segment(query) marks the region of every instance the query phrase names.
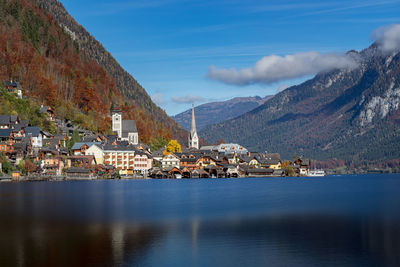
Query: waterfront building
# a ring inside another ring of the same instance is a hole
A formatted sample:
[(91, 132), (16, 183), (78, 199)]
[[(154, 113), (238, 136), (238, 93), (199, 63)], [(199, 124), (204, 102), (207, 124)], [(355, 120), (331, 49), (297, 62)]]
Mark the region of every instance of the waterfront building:
[(199, 158), (192, 154), (187, 155), (183, 154), (182, 154), (180, 158), (180, 167), (182, 168), (186, 168), (190, 170), (193, 170), (198, 168), (198, 166), (196, 164), (198, 159)]
[(135, 172), (139, 172), (142, 174), (148, 174), (149, 171), (152, 167), (152, 159), (150, 155), (142, 151), (137, 151), (135, 152), (134, 161), (134, 170)]
[(298, 167), (298, 171), (301, 176), (307, 176), (309, 172), (310, 168), (310, 160), (308, 159), (299, 158), (294, 161), (294, 162)]
[(139, 143), (139, 138), (137, 129), (136, 124), (134, 120), (123, 120), (122, 117), (122, 113), (121, 109), (117, 108), (115, 108), (112, 112), (112, 131), (116, 132), (118, 136), (118, 139), (122, 141), (127, 141), (131, 144), (136, 145)]
[(104, 162), (104, 152), (102, 146), (99, 144), (92, 144), (87, 150), (86, 148), (85, 155), (92, 155), (95, 157), (97, 164), (103, 164)]
[(165, 169), (175, 167), (179, 169), (180, 167), (180, 161), (179, 157), (172, 153), (171, 153), (166, 156), (163, 157), (161, 161), (162, 167), (162, 169)]
[(196, 164), (197, 169), (204, 168), (204, 167), (208, 167), (210, 165), (216, 166), (217, 161), (213, 157), (206, 155), (202, 155), (204, 156), (201, 156), (197, 159)]
[(190, 132), (189, 134), (188, 147), (191, 148), (199, 149), (199, 139), (197, 134), (195, 118), (194, 110), (194, 106), (192, 103), (192, 116)]
[(261, 166), (264, 168), (268, 168), (272, 169), (277, 170), (282, 168), (281, 161), (282, 160), (274, 159), (263, 159), (261, 162)]
[(64, 167), (64, 161), (62, 157), (61, 156), (53, 155), (50, 156), (44, 155), (42, 161), (41, 159), (41, 164), (40, 166), (43, 171), (43, 173), (48, 174), (62, 175), (62, 171)]
[(70, 156), (67, 160), (67, 167), (69, 168), (73, 167), (90, 168), (94, 167), (97, 163), (95, 157), (92, 155), (79, 155), (77, 156)]
[(73, 155), (86, 155), (86, 152), (91, 146), (96, 145), (100, 146), (102, 144), (99, 142), (76, 142), (71, 148)]
[(105, 145), (103, 149), (104, 153), (104, 165), (111, 165), (115, 167), (115, 168), (119, 170), (120, 174), (125, 175), (132, 175), (134, 170), (134, 165), (135, 147), (131, 145), (126, 146), (114, 145)]

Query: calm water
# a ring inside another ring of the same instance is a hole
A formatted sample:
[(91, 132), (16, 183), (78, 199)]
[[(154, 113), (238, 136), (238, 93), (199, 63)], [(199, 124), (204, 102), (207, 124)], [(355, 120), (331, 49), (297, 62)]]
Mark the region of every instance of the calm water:
[(0, 266), (323, 266), (400, 266), (400, 175), (359, 175), (355, 176), (330, 176), (322, 178), (274, 178), (183, 180), (93, 181), (21, 183), (0, 183)]

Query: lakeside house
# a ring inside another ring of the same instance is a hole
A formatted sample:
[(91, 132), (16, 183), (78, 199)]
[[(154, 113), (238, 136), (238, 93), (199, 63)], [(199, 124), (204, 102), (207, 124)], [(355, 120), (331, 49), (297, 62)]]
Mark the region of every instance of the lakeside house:
[(104, 164), (104, 152), (102, 144), (92, 143), (89, 148), (88, 147), (85, 151), (85, 155), (93, 155), (95, 158), (97, 163), (100, 164)]
[[(55, 118), (53, 110), (47, 106), (41, 106), (41, 112), (47, 114), (47, 119), (56, 125), (61, 133), (53, 135), (47, 133), (37, 126), (29, 125), (28, 121), (21, 120), (18, 116), (0, 115), (0, 151), (14, 167), (23, 161), (31, 161), (30, 173), (46, 175), (66, 175), (72, 177), (115, 177), (118, 173), (123, 176), (132, 176), (136, 174), (154, 178), (217, 178), (251, 176), (280, 176), (285, 175), (280, 155), (276, 153), (264, 153), (250, 152), (244, 147), (238, 144), (228, 143), (198, 148), (198, 139), (195, 122), (194, 112), (192, 109), (192, 125), (188, 140), (188, 146), (183, 148), (181, 153), (171, 153), (164, 155), (164, 148), (152, 152), (148, 146), (139, 142), (139, 137), (135, 122), (131, 120), (123, 120), (121, 109), (113, 109), (111, 116), (114, 135), (99, 135), (89, 131), (75, 127), (70, 121), (61, 121)], [(310, 160), (299, 158), (290, 164), (297, 176), (305, 176), (309, 173)], [(81, 141), (67, 147), (73, 130), (79, 133)]]
[(174, 168), (180, 168), (180, 161), (179, 157), (172, 153), (169, 153), (169, 154), (165, 156), (161, 159), (162, 169)]
[(71, 148), (73, 155), (86, 155), (86, 150), (87, 150), (93, 145), (101, 145), (101, 143), (99, 142), (76, 142)]

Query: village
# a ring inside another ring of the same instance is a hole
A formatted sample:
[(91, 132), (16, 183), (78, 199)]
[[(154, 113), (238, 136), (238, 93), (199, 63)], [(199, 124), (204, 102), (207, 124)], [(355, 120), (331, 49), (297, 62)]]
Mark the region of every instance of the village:
[[(282, 161), (278, 153), (266, 153), (252, 152), (239, 144), (225, 143), (215, 145), (199, 147), (199, 138), (197, 134), (194, 107), (192, 107), (191, 127), (188, 138), (188, 143), (186, 147), (181, 147), (175, 139), (169, 142), (175, 144), (174, 149), (162, 148), (153, 152), (147, 145), (139, 142), (139, 134), (134, 120), (124, 120), (121, 109), (117, 107), (111, 111), (112, 129), (113, 135), (100, 135), (75, 126), (69, 121), (63, 121), (56, 118), (54, 111), (51, 107), (42, 105), (39, 111), (55, 124), (58, 130), (58, 134), (51, 134), (25, 120), (20, 119), (19, 115), (10, 115), (0, 114), (0, 155), (4, 160), (0, 167), (0, 180), (11, 180), (15, 181), (38, 180), (92, 179), (167, 178), (175, 179), (186, 178), (224, 178), (259, 177), (308, 176), (310, 171), (310, 160), (296, 157), (291, 161)], [(18, 98), (23, 98), (23, 90), (19, 82), (3, 82), (6, 91)]]

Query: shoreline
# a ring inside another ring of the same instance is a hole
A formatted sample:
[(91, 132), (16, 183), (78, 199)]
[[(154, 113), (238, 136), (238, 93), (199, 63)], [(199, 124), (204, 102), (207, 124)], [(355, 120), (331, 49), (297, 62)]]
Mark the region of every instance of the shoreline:
[(220, 179), (231, 179), (254, 178), (312, 178), (314, 179), (323, 178), (327, 176), (355, 175), (364, 175), (375, 174), (373, 175), (382, 174), (400, 174), (400, 173), (370, 173), (367, 172), (363, 173), (338, 174), (328, 174), (325, 176), (318, 177), (306, 176), (252, 176), (215, 178), (178, 178), (180, 179), (172, 178), (162, 178), (140, 177), (135, 177), (133, 176), (129, 177), (125, 177), (117, 179), (104, 178), (94, 177), (58, 177), (44, 176), (46, 177), (39, 176), (31, 177), (33, 176), (27, 177), (21, 177), (18, 179), (14, 179), (10, 176), (0, 176), (0, 183), (15, 182), (52, 182), (75, 181), (91, 181), (114, 180), (196, 180), (203, 179), (201, 180)]

